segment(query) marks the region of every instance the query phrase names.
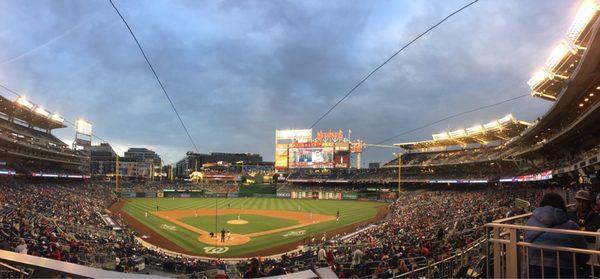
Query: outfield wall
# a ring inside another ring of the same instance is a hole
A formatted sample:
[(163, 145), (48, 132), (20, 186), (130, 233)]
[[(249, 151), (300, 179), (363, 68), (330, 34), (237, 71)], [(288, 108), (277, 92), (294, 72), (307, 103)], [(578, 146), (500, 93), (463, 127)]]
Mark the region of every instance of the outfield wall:
[(117, 192), (117, 196), (123, 198), (232, 198), (243, 197), (266, 198), (299, 199), (339, 200), (381, 201), (389, 202), (395, 200), (398, 195), (394, 192), (347, 192), (325, 191), (313, 191), (309, 190), (297, 191), (278, 191), (272, 194), (258, 193), (240, 193), (236, 192), (226, 193), (206, 193), (200, 190), (164, 190), (156, 192), (133, 192), (123, 191)]

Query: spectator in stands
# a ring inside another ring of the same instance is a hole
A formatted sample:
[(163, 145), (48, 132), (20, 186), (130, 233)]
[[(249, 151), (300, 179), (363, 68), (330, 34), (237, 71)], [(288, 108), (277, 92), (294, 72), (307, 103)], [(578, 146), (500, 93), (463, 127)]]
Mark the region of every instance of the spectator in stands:
[[(580, 228), (586, 231), (590, 231), (595, 232), (600, 228), (600, 215), (593, 210), (593, 200), (592, 195), (589, 191), (583, 190), (579, 190), (575, 196), (577, 210), (576, 215), (575, 221), (579, 224)], [(595, 241), (595, 237), (585, 237), (589, 245), (593, 245)]]
[[(527, 225), (536, 227), (560, 229), (573, 230), (577, 230), (579, 226), (567, 217), (565, 202), (559, 194), (551, 192), (544, 195), (540, 203), (539, 207), (534, 210), (532, 217), (528, 220)], [(529, 248), (528, 252), (529, 264), (529, 277), (534, 278), (541, 278), (543, 273), (545, 278), (558, 278), (559, 267), (561, 276), (567, 278), (573, 275), (576, 266), (573, 266), (573, 259), (571, 253), (563, 252), (559, 253), (560, 266), (557, 267), (557, 251), (547, 250), (543, 251), (543, 263), (542, 260), (542, 250), (534, 248)], [(548, 246), (558, 246), (580, 248), (587, 248), (585, 240), (582, 236), (552, 233), (541, 231), (527, 231), (525, 237), (525, 241), (531, 243)], [(581, 257), (579, 253), (577, 260), (578, 266), (582, 265), (586, 259)], [(542, 272), (542, 265), (544, 269)]]
[(284, 269), (282, 268), (281, 264), (277, 263), (275, 263), (272, 269), (271, 269), (267, 275), (268, 276), (270, 277), (273, 276), (285, 275), (286, 273)]
[(3, 237), (0, 237), (0, 250), (8, 250), (8, 251), (12, 250), (10, 243)]
[(15, 248), (15, 252), (23, 254), (27, 254), (28, 248), (27, 250), (27, 245), (24, 239), (21, 238), (19, 241), (19, 245)]
[(352, 264), (353, 266), (357, 266), (361, 264), (362, 260), (362, 258), (364, 255), (364, 254), (360, 248), (357, 248), (353, 253), (352, 260)]
[(318, 261), (322, 262), (326, 261), (326, 255), (327, 255), (325, 250), (322, 246), (318, 251)]
[(260, 271), (259, 267), (259, 263), (258, 259), (254, 258), (252, 258), (250, 262), (250, 267), (249, 265), (248, 269), (244, 275), (243, 278), (257, 278), (262, 277), (265, 275)]

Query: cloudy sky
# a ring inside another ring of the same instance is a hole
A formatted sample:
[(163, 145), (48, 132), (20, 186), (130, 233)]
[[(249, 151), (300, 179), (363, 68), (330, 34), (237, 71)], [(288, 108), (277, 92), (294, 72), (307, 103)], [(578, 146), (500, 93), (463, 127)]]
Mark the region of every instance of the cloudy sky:
[[(415, 36), (470, 0), (320, 1), (179, 1), (155, 0), (143, 1), (115, 0), (145, 49), (201, 151), (258, 152), (267, 160), (273, 160), (274, 129), (306, 128), (371, 70)], [(94, 124), (94, 133), (122, 150), (130, 146), (142, 146), (157, 150), (168, 164), (182, 158), (185, 152), (193, 149), (132, 39), (108, 2), (104, 0), (2, 0), (0, 6), (0, 83), (25, 95), (34, 102), (73, 120), (81, 116)], [(578, 0), (481, 0), (411, 46), (384, 67), (315, 128), (324, 130), (351, 129), (353, 137), (374, 143), (399, 133), (455, 113), (528, 93), (526, 82), (533, 71), (542, 65), (553, 47), (564, 35), (576, 11)], [(388, 143), (430, 139), (432, 133), (484, 123), (507, 114), (529, 121), (544, 113), (549, 104), (543, 100), (527, 97), (514, 102), (454, 119), (398, 138)], [(392, 156), (390, 149), (366, 149), (364, 162), (389, 160)], [(70, 127), (53, 132), (70, 143), (75, 131)], [(14, 99), (11, 94), (0, 90), (1, 95)]]

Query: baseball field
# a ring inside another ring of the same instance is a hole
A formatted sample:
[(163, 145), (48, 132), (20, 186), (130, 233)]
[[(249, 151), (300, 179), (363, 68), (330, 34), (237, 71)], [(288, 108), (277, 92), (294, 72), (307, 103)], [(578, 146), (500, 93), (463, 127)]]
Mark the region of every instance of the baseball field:
[[(306, 244), (313, 235), (319, 241), (326, 233), (327, 237), (343, 231), (349, 231), (360, 225), (372, 222), (383, 217), (387, 209), (387, 204), (379, 202), (333, 200), (293, 199), (257, 198), (133, 198), (122, 200), (110, 209), (121, 214), (130, 226), (140, 233), (145, 241), (162, 248), (183, 254), (217, 257), (245, 257), (276, 254), (295, 249), (298, 245)], [(227, 232), (222, 239), (222, 231)]]

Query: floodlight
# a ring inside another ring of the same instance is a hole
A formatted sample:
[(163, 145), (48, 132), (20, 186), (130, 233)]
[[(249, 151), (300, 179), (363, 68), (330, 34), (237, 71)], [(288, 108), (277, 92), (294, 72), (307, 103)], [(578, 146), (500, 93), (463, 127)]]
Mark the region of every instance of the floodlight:
[(483, 126), (481, 125), (475, 125), (477, 126), (470, 127), (466, 129), (467, 134), (471, 135), (474, 134), (483, 133), (484, 131)]
[(448, 134), (453, 138), (462, 137), (466, 136), (466, 134), (465, 130), (461, 129), (462, 130), (457, 130), (449, 132)]
[(29, 102), (25, 96), (21, 96), (16, 100), (17, 104), (18, 104), (27, 108), (31, 110), (35, 106), (30, 102)]
[(445, 133), (433, 134), (432, 136), (434, 140), (441, 140), (448, 139), (449, 137), (448, 133), (447, 132), (443, 132)]
[(64, 118), (59, 115), (56, 113), (55, 113), (51, 116), (51, 120), (56, 121), (54, 122), (64, 123)]
[(510, 114), (508, 115), (507, 115), (498, 120), (499, 123), (502, 124), (507, 123), (505, 122), (510, 122), (513, 118), (514, 117)]
[(76, 124), (76, 129), (77, 133), (83, 134), (86, 135), (92, 135), (92, 124), (91, 124), (83, 119), (78, 119)]
[(550, 56), (546, 62), (546, 67), (549, 71), (553, 72), (557, 66), (559, 66), (561, 61), (570, 53), (573, 55), (576, 54), (577, 50), (571, 46), (565, 41), (563, 40), (554, 48), (550, 55)]
[(46, 111), (44, 108), (40, 107), (35, 107), (37, 108), (33, 111), (36, 113), (45, 117), (49, 117), (50, 116), (50, 112)]
[(577, 43), (578, 40), (582, 33), (594, 17), (599, 7), (598, 0), (585, 0), (579, 8), (574, 20), (567, 32), (567, 36), (573, 43)]
[(483, 125), (486, 131), (489, 130), (493, 130), (499, 128), (500, 124), (499, 125), (498, 121), (493, 121), (489, 123)]
[(533, 90), (548, 78), (548, 74), (547, 73), (544, 69), (539, 69), (541, 70), (536, 71), (527, 83), (530, 87)]

